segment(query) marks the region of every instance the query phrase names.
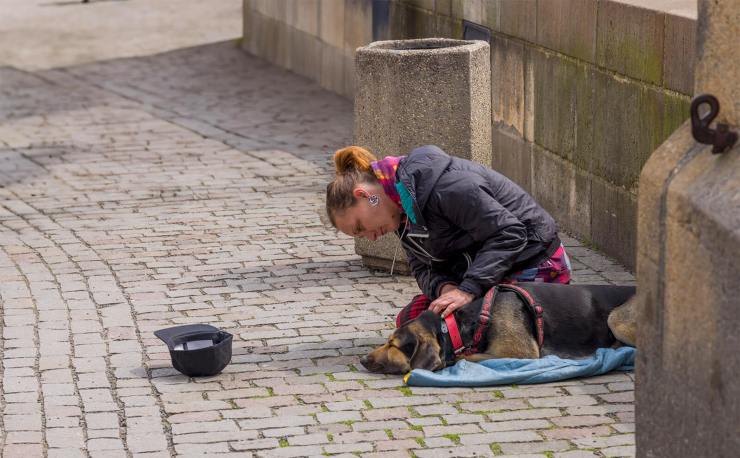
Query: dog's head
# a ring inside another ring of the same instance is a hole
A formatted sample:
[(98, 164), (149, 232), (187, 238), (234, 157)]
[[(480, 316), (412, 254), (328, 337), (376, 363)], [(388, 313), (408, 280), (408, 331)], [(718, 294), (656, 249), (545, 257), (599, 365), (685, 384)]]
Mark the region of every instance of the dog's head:
[(370, 372), (388, 374), (404, 374), (413, 369), (421, 368), (434, 371), (445, 367), (444, 360), (440, 357), (441, 347), (437, 339), (436, 324), (440, 318), (432, 312), (426, 311), (417, 318), (405, 324), (393, 332), (386, 343), (371, 352), (360, 360), (361, 364)]

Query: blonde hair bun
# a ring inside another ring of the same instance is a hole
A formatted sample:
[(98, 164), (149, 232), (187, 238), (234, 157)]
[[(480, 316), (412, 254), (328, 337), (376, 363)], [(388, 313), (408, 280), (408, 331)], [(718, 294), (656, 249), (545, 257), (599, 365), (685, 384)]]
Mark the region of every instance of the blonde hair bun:
[(371, 171), (371, 163), (377, 160), (374, 155), (364, 148), (357, 146), (350, 146), (337, 150), (334, 155), (335, 166), (337, 175), (341, 175), (355, 172), (366, 173)]

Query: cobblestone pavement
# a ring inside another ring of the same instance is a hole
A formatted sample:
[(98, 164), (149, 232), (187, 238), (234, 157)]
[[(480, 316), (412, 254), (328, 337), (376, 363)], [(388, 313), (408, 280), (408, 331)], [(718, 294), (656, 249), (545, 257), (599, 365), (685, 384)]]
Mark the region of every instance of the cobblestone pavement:
[[(231, 41), (157, 55), (33, 73), (0, 67), (0, 298), (3, 305), (1, 334), (0, 444), (5, 457), (160, 456), (220, 453), (241, 456), (479, 456), (558, 457), (633, 456), (633, 374), (617, 374), (543, 385), (468, 389), (406, 388), (399, 377), (364, 373), (357, 359), (391, 332), (395, 312), (417, 291), (412, 279), (367, 271), (353, 252), (353, 241), (322, 225), (319, 218), (325, 183), (330, 177), (329, 152), (350, 140), (352, 105), (305, 80), (240, 52)], [(234, 358), (225, 371), (216, 377), (189, 379), (172, 370), (166, 348), (151, 331), (183, 323), (209, 323), (234, 333)], [(578, 282), (633, 283), (633, 278), (618, 265), (566, 237)]]

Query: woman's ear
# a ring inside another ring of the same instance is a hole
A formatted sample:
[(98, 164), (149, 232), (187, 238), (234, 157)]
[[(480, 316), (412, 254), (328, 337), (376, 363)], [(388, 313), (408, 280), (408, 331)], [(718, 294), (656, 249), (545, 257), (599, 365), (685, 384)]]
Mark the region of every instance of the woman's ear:
[(355, 198), (357, 199), (362, 198), (366, 198), (370, 195), (367, 190), (359, 186), (358, 186), (354, 188), (352, 193)]

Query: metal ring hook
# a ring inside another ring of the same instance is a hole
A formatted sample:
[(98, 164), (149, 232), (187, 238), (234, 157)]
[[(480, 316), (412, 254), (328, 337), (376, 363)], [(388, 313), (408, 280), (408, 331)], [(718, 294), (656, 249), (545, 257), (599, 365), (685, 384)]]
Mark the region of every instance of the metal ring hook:
[[(709, 128), (712, 121), (716, 118), (719, 113), (720, 107), (719, 102), (716, 97), (710, 94), (703, 94), (693, 98), (690, 109), (692, 130), (692, 134), (696, 141), (700, 143), (713, 145), (712, 152), (716, 154), (724, 151), (736, 143), (738, 137), (736, 133), (729, 130), (728, 125), (719, 123), (716, 130)], [(699, 113), (699, 107), (704, 104), (708, 104), (710, 108), (709, 112), (702, 116)]]

